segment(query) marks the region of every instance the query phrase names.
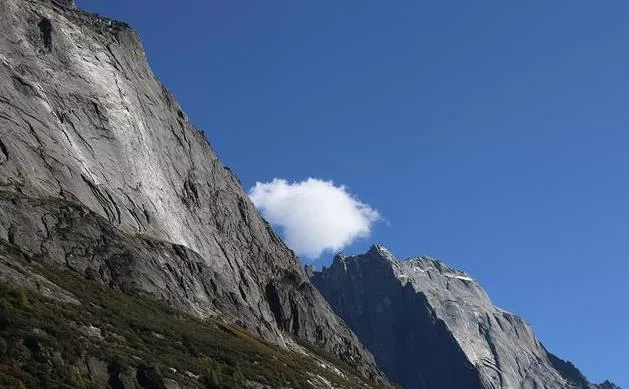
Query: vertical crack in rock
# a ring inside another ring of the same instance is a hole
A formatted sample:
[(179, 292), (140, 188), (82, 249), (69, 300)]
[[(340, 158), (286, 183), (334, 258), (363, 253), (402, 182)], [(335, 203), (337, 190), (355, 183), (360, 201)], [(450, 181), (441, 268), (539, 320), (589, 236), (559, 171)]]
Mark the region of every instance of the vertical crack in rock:
[(47, 18), (42, 18), (38, 24), (40, 32), (40, 36), (43, 42), (45, 48), (50, 52), (52, 48), (52, 34), (53, 30), (51, 21)]
[(93, 101), (92, 100), (91, 105), (98, 120), (101, 129), (105, 131), (108, 131), (107, 118), (102, 112), (101, 114), (101, 109), (98, 104), (97, 102)]
[(190, 170), (183, 183), (183, 189), (182, 200), (187, 207), (190, 208), (193, 206), (199, 206), (200, 204), (199, 194), (195, 182), (195, 176), (194, 171)]
[(14, 224), (10, 224), (7, 233), (7, 238), (9, 243), (11, 244), (15, 244), (15, 237), (16, 229)]
[(9, 156), (6, 146), (0, 138), (0, 164), (2, 164), (8, 160)]

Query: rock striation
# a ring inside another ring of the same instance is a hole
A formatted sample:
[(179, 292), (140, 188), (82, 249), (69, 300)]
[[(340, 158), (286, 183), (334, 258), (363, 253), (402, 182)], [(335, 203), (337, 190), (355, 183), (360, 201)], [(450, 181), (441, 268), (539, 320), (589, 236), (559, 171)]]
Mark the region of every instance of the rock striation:
[(69, 0), (0, 0), (0, 223), (0, 239), (45, 262), (53, 263), (79, 276), (95, 280), (124, 292), (151, 295), (199, 316), (221, 315), (263, 338), (290, 347), (294, 339), (317, 344), (374, 380), (380, 377), (372, 357), (311, 284), (293, 253), (287, 248), (255, 210), (234, 174), (221, 163), (202, 132), (196, 129), (171, 94), (152, 74), (137, 34), (125, 24), (81, 11)]
[(375, 244), (366, 254), (351, 256), (337, 255), (330, 267), (311, 274), (311, 279), (335, 310), (350, 326), (375, 357), (379, 365), (391, 380), (409, 389), (476, 389), (597, 389), (618, 388), (609, 382), (598, 385), (591, 384), (571, 363), (561, 360), (547, 351), (534, 335), (530, 326), (522, 318), (495, 306), (480, 285), (469, 275), (428, 257), (418, 257), (400, 261), (383, 246)]

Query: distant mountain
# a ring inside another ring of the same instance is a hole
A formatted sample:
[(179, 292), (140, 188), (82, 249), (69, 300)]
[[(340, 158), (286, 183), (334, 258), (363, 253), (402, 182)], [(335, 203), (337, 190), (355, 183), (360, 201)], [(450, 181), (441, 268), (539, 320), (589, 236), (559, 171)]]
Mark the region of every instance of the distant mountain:
[(428, 257), (418, 257), (400, 261), (383, 246), (375, 244), (366, 254), (350, 256), (337, 255), (330, 267), (318, 272), (308, 269), (311, 279), (335, 310), (350, 326), (375, 357), (378, 364), (392, 380), (409, 389), (619, 389), (608, 381), (599, 385), (590, 384), (577, 368), (549, 353), (537, 339), (529, 325), (519, 317), (495, 306), (480, 285), (469, 275)]
[[(289, 352), (316, 350), (339, 361), (335, 371), (357, 372), (365, 382), (385, 382), (372, 357), (311, 284), (293, 252), (287, 248), (255, 210), (235, 175), (221, 163), (202, 132), (195, 128), (169, 91), (158, 81), (149, 68), (139, 37), (128, 25), (78, 10), (71, 0), (0, 0), (0, 245), (20, 255), (3, 255), (0, 278), (23, 294), (25, 289), (45, 296), (63, 288), (29, 263), (34, 261), (84, 281), (104, 285), (113, 290), (141, 298), (149, 305), (157, 300), (202, 320), (209, 317), (246, 329), (252, 335)], [(24, 372), (24, 362), (13, 356), (0, 362), (0, 377)], [(51, 371), (33, 372), (43, 381), (58, 368), (70, 371), (68, 360), (60, 367), (54, 364), (52, 355), (62, 349), (49, 349)], [(59, 316), (69, 327), (90, 328), (84, 317)], [(78, 303), (88, 306), (98, 303), (77, 293), (64, 303)], [(10, 327), (27, 335), (38, 328)], [(28, 339), (23, 338), (3, 340), (19, 346)], [(212, 350), (197, 350), (199, 356), (212, 357)], [(105, 371), (117, 368), (111, 359), (105, 362)], [(22, 350), (29, 362), (39, 354)], [(84, 370), (77, 368), (74, 374), (79, 382)], [(72, 363), (90, 359), (87, 354)], [(310, 387), (305, 377), (300, 385)], [(4, 315), (8, 308), (0, 307)]]

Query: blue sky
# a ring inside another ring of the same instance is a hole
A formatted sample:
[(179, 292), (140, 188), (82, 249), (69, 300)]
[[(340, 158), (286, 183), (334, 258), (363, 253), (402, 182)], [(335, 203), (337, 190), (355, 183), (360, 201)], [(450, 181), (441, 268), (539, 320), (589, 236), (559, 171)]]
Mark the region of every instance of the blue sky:
[(291, 181), (316, 177), (347, 185), (361, 200), (378, 210), (389, 223), (377, 223), (370, 238), (357, 241), (346, 252), (362, 252), (373, 242), (382, 242), (400, 257), (428, 254), (468, 271), (484, 285), (496, 303), (525, 317), (551, 351), (574, 362), (593, 381), (609, 378), (629, 388), (629, 338), (627, 334), (629, 286), (629, 185), (627, 177), (629, 134), (629, 44), (628, 3), (621, 1), (400, 1), (396, 2), (282, 1), (111, 1), (81, 0), (83, 7), (126, 21), (141, 32), (153, 70), (176, 95), (190, 117), (207, 135), (224, 162), (238, 173), (245, 187), (278, 177)]

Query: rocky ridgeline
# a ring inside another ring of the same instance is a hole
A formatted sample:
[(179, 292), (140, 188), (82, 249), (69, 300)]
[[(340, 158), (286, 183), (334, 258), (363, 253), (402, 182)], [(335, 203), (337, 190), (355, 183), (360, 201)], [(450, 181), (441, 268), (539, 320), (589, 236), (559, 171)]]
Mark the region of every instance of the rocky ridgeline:
[(378, 364), (391, 380), (409, 389), (521, 389), (613, 389), (617, 387), (608, 382), (594, 386), (570, 363), (562, 360), (549, 353), (537, 339), (529, 325), (519, 317), (495, 306), (480, 285), (466, 273), (455, 270), (436, 260), (426, 257), (418, 257), (400, 261), (383, 246), (375, 245), (366, 254), (351, 256), (337, 255), (332, 265), (319, 272), (310, 271), (311, 279), (335, 310), (350, 326), (375, 357)]

